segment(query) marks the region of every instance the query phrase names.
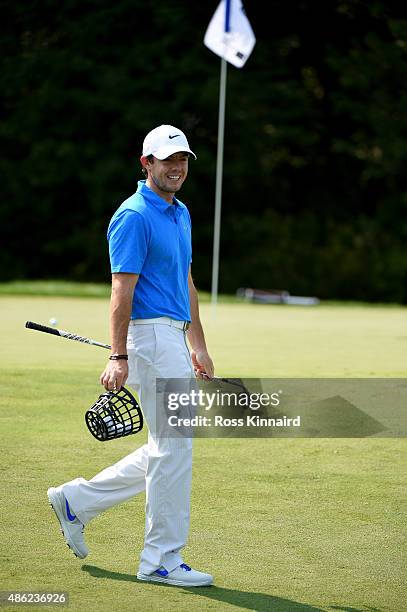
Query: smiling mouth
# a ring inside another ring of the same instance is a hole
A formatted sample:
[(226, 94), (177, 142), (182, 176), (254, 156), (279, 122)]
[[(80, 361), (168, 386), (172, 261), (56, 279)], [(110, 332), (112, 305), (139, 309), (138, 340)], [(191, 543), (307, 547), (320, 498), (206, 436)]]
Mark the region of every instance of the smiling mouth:
[(171, 180), (178, 180), (182, 177), (179, 175), (167, 175), (167, 179), (168, 178)]

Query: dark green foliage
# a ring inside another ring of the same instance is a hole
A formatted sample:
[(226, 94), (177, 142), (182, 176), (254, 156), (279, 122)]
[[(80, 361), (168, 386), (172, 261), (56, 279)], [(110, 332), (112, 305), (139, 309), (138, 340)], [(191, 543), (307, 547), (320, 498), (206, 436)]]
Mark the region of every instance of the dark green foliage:
[[(407, 99), (406, 70), (407, 22), (391, 3), (348, 0), (324, 3), (270, 1), (268, 19), (262, 2), (245, 0), (245, 8), (257, 37), (257, 45), (243, 70), (228, 67), (223, 196), (220, 290), (233, 293), (239, 286), (286, 289), (295, 294), (312, 294), (320, 297), (407, 302), (407, 223), (406, 219)], [(2, 235), (0, 278), (65, 278), (101, 282), (110, 278), (105, 233), (111, 215), (120, 202), (137, 188), (141, 143), (146, 132), (160, 123), (174, 123), (185, 130), (198, 157), (180, 196), (191, 208), (194, 232), (194, 276), (199, 287), (210, 289), (220, 60), (203, 46), (203, 36), (217, 4), (175, 1), (101, 0), (52, 2), (48, 0), (2, 1), (1, 53), (2, 96), (0, 134), (3, 150), (0, 162), (2, 196), (0, 202)]]

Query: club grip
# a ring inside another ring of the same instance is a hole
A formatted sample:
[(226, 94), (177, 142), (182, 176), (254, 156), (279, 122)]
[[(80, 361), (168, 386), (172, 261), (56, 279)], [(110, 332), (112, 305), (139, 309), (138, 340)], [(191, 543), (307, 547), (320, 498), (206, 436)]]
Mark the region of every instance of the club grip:
[(36, 322), (27, 321), (25, 325), (26, 328), (32, 329), (43, 332), (55, 335), (60, 335), (59, 331), (57, 329), (42, 325), (35, 323)]

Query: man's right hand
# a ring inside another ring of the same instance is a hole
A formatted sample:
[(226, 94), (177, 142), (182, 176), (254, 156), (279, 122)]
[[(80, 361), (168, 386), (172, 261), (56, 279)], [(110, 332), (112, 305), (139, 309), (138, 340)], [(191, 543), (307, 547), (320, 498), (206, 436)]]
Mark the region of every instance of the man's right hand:
[(128, 375), (128, 364), (127, 360), (123, 360), (111, 361), (110, 359), (107, 365), (100, 378), (100, 382), (105, 388), (105, 389), (110, 391), (115, 390), (119, 391), (126, 382)]
[[(127, 351), (126, 344), (131, 313), (132, 303), (135, 287), (139, 277), (137, 274), (123, 273), (112, 273), (112, 291), (110, 305), (110, 333), (112, 350), (112, 354), (117, 355), (126, 355)], [(125, 384), (128, 377), (128, 362), (124, 359), (118, 360), (110, 360), (100, 377), (101, 384), (108, 390), (119, 390)]]

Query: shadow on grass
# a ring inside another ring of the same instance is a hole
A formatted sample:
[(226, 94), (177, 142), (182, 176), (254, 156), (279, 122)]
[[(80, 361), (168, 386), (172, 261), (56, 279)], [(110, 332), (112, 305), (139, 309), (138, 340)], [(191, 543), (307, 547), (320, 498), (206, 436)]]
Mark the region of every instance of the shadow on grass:
[[(179, 591), (197, 596), (228, 603), (246, 610), (252, 610), (258, 612), (264, 612), (268, 611), (279, 612), (322, 612), (322, 609), (312, 606), (258, 592), (241, 591), (214, 586), (208, 587), (195, 587), (191, 588), (171, 586), (160, 583), (147, 583), (151, 586), (171, 589), (175, 588)], [(140, 584), (147, 584), (139, 582), (135, 575), (109, 571), (95, 566), (87, 565), (83, 565), (82, 570), (87, 572), (92, 576), (97, 578), (133, 582)]]
[(328, 610), (336, 610), (339, 612), (381, 612), (380, 608), (363, 608), (363, 610), (360, 608), (351, 608), (348, 606), (329, 606)]

